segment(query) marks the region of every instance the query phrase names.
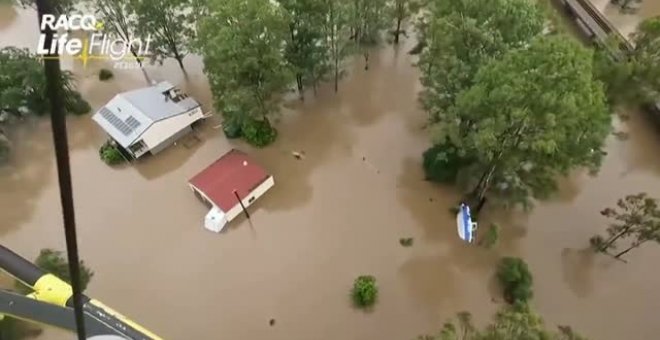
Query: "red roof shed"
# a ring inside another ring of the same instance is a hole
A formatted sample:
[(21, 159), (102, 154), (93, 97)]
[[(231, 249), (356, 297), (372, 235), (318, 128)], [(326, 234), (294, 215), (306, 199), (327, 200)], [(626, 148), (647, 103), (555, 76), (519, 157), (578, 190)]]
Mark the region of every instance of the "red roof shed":
[(244, 153), (236, 149), (232, 149), (201, 172), (192, 178), (189, 183), (209, 198), (212, 203), (223, 211), (228, 213), (233, 207), (240, 205), (233, 191), (237, 192), (242, 201), (256, 188), (271, 176), (260, 166), (254, 162)]

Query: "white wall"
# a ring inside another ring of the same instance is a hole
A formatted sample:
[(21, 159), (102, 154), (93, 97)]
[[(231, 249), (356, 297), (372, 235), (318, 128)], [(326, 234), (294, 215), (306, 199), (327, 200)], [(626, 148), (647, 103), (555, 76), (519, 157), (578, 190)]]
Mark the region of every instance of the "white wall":
[[(248, 195), (242, 200), (243, 204), (246, 208), (253, 204), (257, 200), (262, 196), (271, 188), (274, 186), (274, 180), (273, 176), (271, 176), (257, 187)], [(235, 218), (242, 213), (242, 209), (240, 205), (237, 205), (229, 211), (226, 215), (228, 221), (232, 221)], [(253, 201), (249, 203), (251, 197), (255, 197)]]
[(203, 117), (203, 113), (201, 107), (197, 107), (189, 112), (163, 120), (156, 122), (143, 134), (142, 138), (150, 150), (155, 147), (170, 137)]

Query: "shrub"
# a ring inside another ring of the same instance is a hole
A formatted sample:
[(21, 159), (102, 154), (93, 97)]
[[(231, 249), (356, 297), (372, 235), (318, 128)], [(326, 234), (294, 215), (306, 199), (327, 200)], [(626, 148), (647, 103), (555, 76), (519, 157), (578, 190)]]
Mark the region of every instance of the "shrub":
[(110, 143), (106, 143), (102, 145), (99, 151), (100, 157), (106, 164), (111, 165), (115, 165), (120, 164), (125, 161), (125, 158), (117, 148), (117, 147)]
[(91, 107), (89, 103), (83, 99), (80, 93), (74, 91), (70, 93), (65, 103), (67, 112), (76, 115), (80, 115), (85, 114), (91, 111)]
[(103, 68), (99, 71), (99, 75), (98, 76), (100, 81), (105, 81), (110, 79), (114, 76), (112, 72), (113, 71)]
[(364, 308), (372, 306), (376, 301), (378, 293), (378, 289), (376, 285), (376, 281), (375, 277), (368, 275), (362, 275), (357, 278), (354, 282), (353, 288), (351, 293), (352, 299), (355, 305), (359, 307)]
[(240, 123), (233, 121), (228, 120), (224, 122), (223, 127), (223, 131), (225, 135), (228, 139), (234, 139), (239, 138), (242, 136), (242, 132)]
[(414, 241), (414, 239), (412, 238), (400, 238), (399, 242), (402, 246), (406, 247), (410, 247), (413, 245)]
[(271, 126), (270, 122), (266, 119), (262, 120), (249, 119), (243, 123), (241, 128), (244, 139), (250, 144), (257, 147), (262, 147), (266, 146), (270, 144), (276, 139), (277, 135), (277, 130)]
[(469, 160), (458, 154), (458, 150), (453, 146), (448, 144), (438, 144), (426, 150), (423, 155), (423, 164), (426, 180), (441, 183), (451, 183), (455, 182), (459, 169), (468, 164)]
[(520, 258), (506, 257), (501, 259), (497, 271), (497, 278), (503, 290), (505, 300), (511, 304), (521, 303), (524, 304), (532, 297), (532, 276), (526, 263)]
[(492, 223), (480, 239), (479, 244), (484, 247), (487, 248), (491, 248), (496, 245), (499, 239), (500, 228), (499, 225)]

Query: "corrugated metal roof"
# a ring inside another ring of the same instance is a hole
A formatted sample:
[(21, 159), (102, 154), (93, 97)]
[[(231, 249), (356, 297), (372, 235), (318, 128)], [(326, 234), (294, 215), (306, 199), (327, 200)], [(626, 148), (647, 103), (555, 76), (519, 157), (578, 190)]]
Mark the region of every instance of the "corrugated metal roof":
[(199, 103), (192, 98), (176, 90), (174, 86), (167, 82), (162, 82), (154, 86), (138, 89), (118, 94), (96, 113), (93, 118), (107, 133), (121, 145), (126, 148), (133, 143), (155, 122), (175, 116), (186, 112), (199, 106)]
[(244, 153), (235, 149), (232, 149), (190, 180), (189, 183), (202, 192), (218, 207), (226, 213), (239, 203), (234, 193), (235, 190), (243, 201), (246, 197), (259, 185), (270, 177), (266, 170), (254, 162)]

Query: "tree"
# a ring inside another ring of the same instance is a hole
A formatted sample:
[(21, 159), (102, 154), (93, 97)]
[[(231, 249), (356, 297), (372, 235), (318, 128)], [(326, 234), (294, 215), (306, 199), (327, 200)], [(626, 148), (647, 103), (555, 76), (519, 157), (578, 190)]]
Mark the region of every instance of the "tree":
[(492, 323), (488, 325), (482, 330), (477, 329), (473, 324), (471, 314), (467, 312), (458, 313), (456, 318), (457, 322), (453, 320), (446, 322), (441, 331), (436, 336), (422, 336), (417, 339), (422, 340), (510, 340), (515, 339), (524, 340), (587, 340), (573, 332), (571, 328), (566, 326), (559, 326), (557, 331), (548, 330), (541, 317), (534, 312), (527, 306), (514, 306), (505, 308), (496, 313)]
[(398, 45), (400, 38), (400, 34), (406, 35), (406, 31), (402, 27), (403, 22), (415, 14), (419, 9), (421, 5), (419, 0), (390, 0), (388, 3), (388, 9), (389, 15), (393, 20), (396, 24), (395, 26), (396, 28), (391, 32), (394, 37), (394, 43)]
[(285, 60), (283, 48), (287, 33), (287, 21), (281, 8), (267, 0), (246, 1), (242, 0), (213, 0), (208, 3), (210, 14), (198, 23), (198, 36), (199, 48), (204, 58), (205, 71), (208, 76), (216, 107), (224, 116), (226, 125), (240, 126), (245, 139), (254, 145), (263, 146), (273, 141), (276, 135), (267, 116), (279, 110), (278, 105), (281, 93), (286, 90), (291, 78), (290, 71)]
[(379, 42), (381, 32), (387, 25), (387, 18), (384, 14), (386, 6), (386, 0), (352, 0), (353, 2), (350, 16), (352, 33), (351, 37), (353, 38), (357, 49), (363, 56), (365, 61), (365, 70), (369, 69), (369, 48), (375, 45)]
[(473, 84), (473, 79), (480, 67), (493, 58), (497, 58), (510, 49), (525, 46), (534, 37), (542, 33), (544, 21), (543, 11), (536, 1), (528, 0), (432, 0), (429, 6), (429, 14), (422, 20), (423, 41), (428, 45), (420, 56), (418, 65), (422, 73), (421, 80), (425, 90), (421, 93), (421, 99), (433, 123), (442, 120), (445, 110), (453, 104), (458, 94)]
[(341, 66), (341, 62), (349, 53), (351, 49), (349, 44), (350, 36), (350, 31), (348, 23), (349, 6), (347, 0), (323, 0), (328, 12), (324, 25), (325, 38), (327, 42), (331, 61), (331, 66), (334, 77), (334, 91), (338, 92), (338, 83), (340, 75)]
[[(131, 0), (97, 0), (90, 1), (98, 17), (103, 23), (103, 29), (107, 31), (112, 32), (125, 42), (130, 42), (132, 38), (136, 36), (137, 23), (133, 14), (132, 16)], [(138, 54), (138, 50), (135, 45), (128, 46), (137, 63), (142, 67), (142, 61), (143, 57)]]
[(544, 199), (557, 188), (555, 178), (579, 167), (587, 167), (594, 172), (598, 170), (603, 156), (603, 144), (611, 129), (611, 118), (601, 83), (592, 77), (592, 53), (575, 41), (558, 35), (537, 38), (527, 46), (516, 49), (484, 65), (476, 75), (472, 86), (458, 95), (455, 104), (448, 108), (441, 121), (434, 126), (436, 140), (440, 143), (451, 143), (475, 161), (461, 170), (459, 182), (472, 188), (468, 196), (477, 206), (474, 212), (479, 213), (489, 195), (504, 205), (521, 204), (525, 207), (531, 207), (530, 198)]
[(305, 84), (311, 84), (315, 90), (319, 80), (330, 71), (329, 49), (325, 35), (323, 22), (327, 19), (329, 6), (334, 6), (324, 1), (314, 0), (284, 0), (278, 2), (287, 11), (289, 23), (289, 39), (287, 39), (286, 58), (294, 71), (300, 98), (304, 100), (304, 88)]
[[(55, 15), (63, 15), (72, 12), (75, 6), (79, 1), (77, 0), (59, 0), (57, 1), (53, 1), (52, 4)], [(27, 7), (31, 7), (36, 9), (36, 0), (15, 0), (20, 6), (25, 8)], [(7, 2), (11, 2), (14, 0), (9, 0)]]
[[(0, 98), (0, 165), (8, 161), (11, 148), (11, 144), (3, 132), (2, 125), (9, 125), (14, 118), (21, 118), (31, 114), (38, 115), (44, 115), (49, 112), (50, 104), (46, 95), (46, 79), (40, 59), (26, 49), (21, 49), (14, 47), (0, 48)], [(62, 78), (65, 109), (68, 113), (83, 114), (92, 110), (89, 105), (74, 88), (72, 72), (62, 71)]]
[(352, 299), (355, 305), (361, 308), (365, 308), (371, 306), (376, 302), (378, 294), (378, 288), (376, 285), (376, 281), (375, 277), (368, 275), (362, 275), (357, 278), (354, 282), (353, 288), (351, 292)]
[(606, 239), (598, 235), (591, 238), (590, 242), (596, 251), (607, 252), (616, 248), (616, 242), (622, 239), (631, 238), (633, 239), (629, 247), (616, 254), (614, 258), (620, 258), (632, 250), (639, 247), (643, 244), (650, 241), (660, 243), (660, 211), (657, 200), (648, 196), (645, 192), (640, 194), (628, 195), (617, 201), (617, 206), (613, 208), (605, 208), (600, 214), (614, 221), (608, 225)]
[(596, 62), (598, 66), (596, 74), (605, 82), (608, 88), (608, 94), (613, 101), (635, 104), (644, 104), (657, 101), (660, 95), (660, 50), (660, 17), (654, 17), (643, 21), (631, 36), (630, 52), (626, 53), (617, 52), (623, 43), (620, 38), (612, 37), (604, 44), (603, 49), (597, 56)]
[(151, 34), (153, 39), (154, 46), (153, 53), (153, 58), (161, 60), (170, 57), (176, 59), (181, 69), (185, 72), (183, 60), (189, 52), (191, 43), (194, 36), (194, 13), (192, 7), (192, 0), (130, 0), (130, 7), (137, 19), (137, 26), (141, 34)]
[(500, 260), (497, 270), (496, 276), (503, 290), (505, 300), (511, 304), (526, 304), (528, 300), (533, 296), (532, 287), (533, 279), (526, 263), (521, 258), (505, 257)]
[[(0, 115), (23, 116), (29, 114), (43, 115), (49, 112), (49, 102), (46, 95), (46, 79), (40, 59), (26, 49), (21, 49), (14, 47), (0, 48), (0, 74), (4, 75), (0, 79)], [(69, 113), (80, 114), (89, 112), (89, 106), (74, 89), (73, 82), (73, 74), (66, 70), (62, 75), (63, 89), (65, 100), (65, 110)]]

